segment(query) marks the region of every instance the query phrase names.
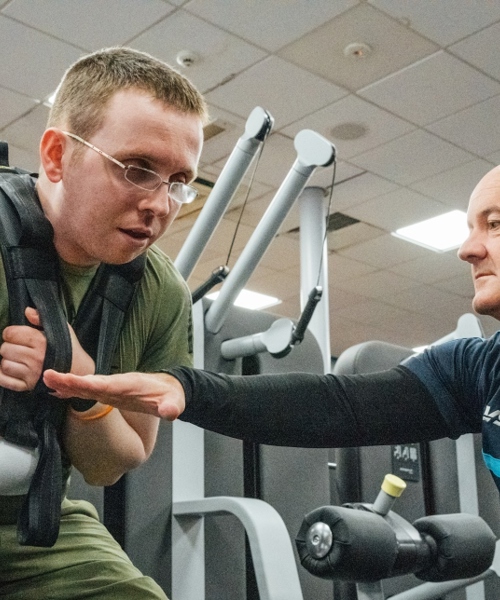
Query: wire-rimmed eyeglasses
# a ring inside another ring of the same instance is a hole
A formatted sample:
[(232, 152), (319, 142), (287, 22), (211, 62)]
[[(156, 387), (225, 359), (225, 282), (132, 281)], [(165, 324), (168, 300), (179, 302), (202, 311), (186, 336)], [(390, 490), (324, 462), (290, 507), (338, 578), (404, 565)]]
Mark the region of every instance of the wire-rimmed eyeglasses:
[(152, 170), (132, 165), (126, 165), (106, 153), (77, 135), (69, 132), (63, 131), (64, 134), (94, 150), (101, 155), (120, 167), (123, 171), (124, 176), (127, 181), (140, 189), (148, 191), (155, 191), (163, 184), (168, 185), (168, 195), (175, 201), (181, 204), (187, 204), (192, 202), (196, 197), (198, 193), (195, 188), (181, 182), (172, 182), (164, 181), (159, 174)]

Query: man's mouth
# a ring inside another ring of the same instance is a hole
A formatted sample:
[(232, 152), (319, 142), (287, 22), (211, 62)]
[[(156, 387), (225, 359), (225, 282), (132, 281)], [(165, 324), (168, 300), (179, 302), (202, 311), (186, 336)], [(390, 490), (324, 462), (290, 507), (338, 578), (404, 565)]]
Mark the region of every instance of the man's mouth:
[(474, 275), (474, 279), (476, 280), (493, 275), (493, 273), (489, 272), (479, 272)]
[(142, 240), (150, 238), (152, 236), (152, 232), (148, 230), (138, 229), (120, 229), (120, 232), (121, 231), (127, 235), (135, 239)]

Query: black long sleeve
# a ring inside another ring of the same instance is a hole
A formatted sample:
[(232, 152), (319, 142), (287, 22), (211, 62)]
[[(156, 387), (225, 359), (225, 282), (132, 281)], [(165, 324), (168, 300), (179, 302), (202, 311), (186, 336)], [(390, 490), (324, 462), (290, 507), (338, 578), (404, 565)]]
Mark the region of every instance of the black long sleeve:
[(303, 447), (345, 447), (425, 441), (449, 436), (450, 432), (429, 391), (413, 373), (402, 366), (371, 375), (320, 375), (296, 373), (244, 376), (232, 376), (182, 367), (166, 370), (182, 383), (186, 397), (186, 408), (180, 419), (228, 436), (264, 444)]

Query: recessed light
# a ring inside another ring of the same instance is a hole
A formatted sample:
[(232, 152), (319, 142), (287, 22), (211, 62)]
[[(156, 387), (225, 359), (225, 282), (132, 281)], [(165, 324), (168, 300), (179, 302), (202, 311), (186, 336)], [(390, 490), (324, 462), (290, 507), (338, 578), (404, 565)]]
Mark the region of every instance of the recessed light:
[(436, 217), (405, 227), (399, 229), (391, 234), (394, 236), (438, 252), (445, 252), (457, 248), (464, 242), (468, 235), (468, 230), (466, 216), (466, 212), (455, 210)]
[[(244, 289), (242, 289), (234, 302), (234, 305), (252, 310), (256, 310), (268, 308), (272, 306), (280, 304), (282, 302), (277, 298)], [(214, 300), (218, 297), (219, 291), (206, 295), (206, 298)]]

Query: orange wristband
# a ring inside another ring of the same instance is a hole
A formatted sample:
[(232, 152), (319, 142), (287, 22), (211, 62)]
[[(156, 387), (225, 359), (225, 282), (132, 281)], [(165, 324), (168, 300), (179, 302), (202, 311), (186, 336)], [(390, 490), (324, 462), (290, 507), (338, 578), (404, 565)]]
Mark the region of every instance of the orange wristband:
[(86, 412), (82, 412), (71, 410), (73, 417), (81, 421), (91, 421), (103, 418), (107, 415), (112, 411), (114, 407), (107, 404), (101, 411), (90, 415), (86, 415)]

